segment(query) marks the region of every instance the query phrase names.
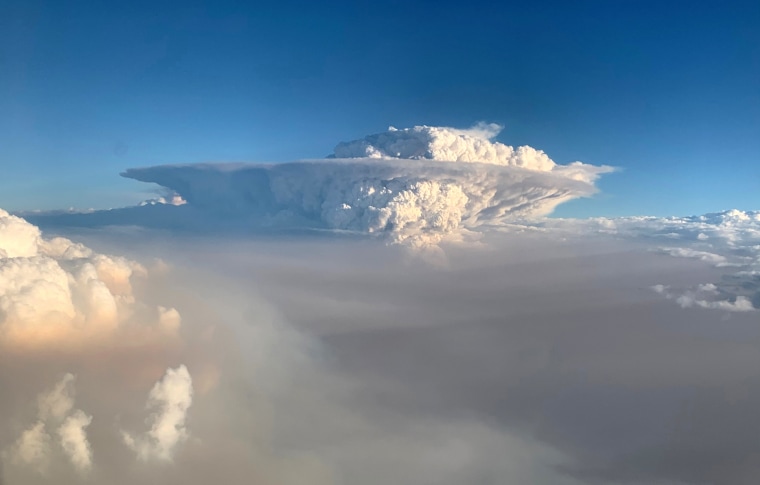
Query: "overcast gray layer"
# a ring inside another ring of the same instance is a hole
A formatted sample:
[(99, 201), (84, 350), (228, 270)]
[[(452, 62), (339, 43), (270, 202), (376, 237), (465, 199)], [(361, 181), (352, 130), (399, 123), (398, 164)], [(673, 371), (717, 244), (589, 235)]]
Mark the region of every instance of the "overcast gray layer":
[[(760, 423), (755, 418), (760, 401), (758, 314), (681, 308), (650, 289), (654, 283), (682, 287), (719, 279), (726, 270), (698, 259), (673, 257), (644, 245), (603, 237), (584, 237), (561, 242), (540, 234), (491, 235), (482, 248), (446, 247), (447, 264), (432, 266), (398, 248), (358, 241), (327, 239), (169, 239), (142, 232), (119, 234), (110, 239), (94, 232), (82, 238), (99, 250), (164, 257), (176, 267), (153, 295), (182, 310), (189, 327), (211, 318), (236, 337), (224, 340), (225, 352), (241, 351), (240, 359), (222, 358), (218, 347), (195, 349), (220, 365), (223, 378), (214, 392), (196, 398), (187, 425), (193, 439), (177, 454), (175, 465), (160, 467), (163, 483), (268, 483), (407, 484), (577, 483), (752, 484), (760, 471)], [(108, 440), (110, 424), (95, 421), (91, 424), (94, 461), (121, 475), (106, 475), (115, 483), (154, 476), (159, 470), (135, 463), (120, 442)], [(20, 389), (21, 378), (32, 397), (43, 380), (31, 368), (5, 374), (8, 388)], [(77, 403), (97, 417), (97, 390), (90, 384), (90, 398)], [(179, 281), (173, 297), (158, 289)], [(15, 469), (5, 471), (9, 478), (20, 477)], [(145, 392), (133, 399), (138, 410)], [(85, 376), (78, 376), (83, 389), (87, 387)], [(0, 400), (8, 416), (8, 399)], [(48, 483), (40, 478), (22, 483)]]

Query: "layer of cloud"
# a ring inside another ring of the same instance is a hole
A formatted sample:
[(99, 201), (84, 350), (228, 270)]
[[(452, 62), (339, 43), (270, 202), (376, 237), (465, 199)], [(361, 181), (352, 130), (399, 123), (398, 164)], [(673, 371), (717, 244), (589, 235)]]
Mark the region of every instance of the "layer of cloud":
[[(487, 232), (479, 246), (445, 245), (449, 265), (432, 266), (404, 258), (405, 250), (360, 238), (195, 236), (121, 228), (67, 235), (105, 253), (159, 257), (172, 263), (172, 270), (146, 269), (144, 276), (132, 277), (132, 296), (153, 315), (146, 324), (174, 327), (181, 312), (180, 345), (166, 345), (178, 337), (157, 332), (156, 339), (123, 338), (103, 352), (94, 344), (73, 355), (60, 356), (45, 345), (11, 359), (0, 353), (1, 373), (0, 411), (12, 425), (0, 424), (0, 439), (11, 445), (38, 420), (10, 397), (17, 394), (32, 403), (40, 389), (54, 387), (50, 372), (66, 369), (77, 375), (75, 407), (94, 417), (86, 430), (93, 462), (89, 481), (119, 484), (156, 481), (167, 483), (383, 484), (391, 481), (415, 485), (518, 482), (542, 484), (754, 483), (760, 431), (753, 418), (760, 394), (752, 369), (758, 368), (756, 315), (746, 312), (687, 311), (648, 288), (659, 283), (676, 292), (751, 270), (688, 257), (673, 257), (660, 248), (682, 248), (725, 256), (731, 264), (746, 256), (717, 246), (717, 240), (664, 238), (642, 228), (640, 236), (602, 233), (576, 220), (563, 229), (548, 227), (551, 222), (533, 221), (530, 226), (509, 225), (510, 234)], [(192, 372), (193, 397), (184, 426), (161, 418), (161, 406), (145, 410), (145, 397), (182, 363)], [(46, 429), (52, 449), (48, 477), (22, 474), (23, 464), (5, 463), (6, 484), (78, 483), (83, 481), (59, 445), (58, 425)], [(169, 460), (142, 460), (124, 441), (121, 430), (128, 430), (136, 443), (159, 443), (150, 436), (157, 422), (173, 423), (167, 436), (180, 436)], [(202, 369), (210, 358), (217, 373)]]
[[(403, 413), (386, 420), (381, 409), (357, 400), (360, 389), (373, 389), (374, 383), (361, 384), (332, 367), (321, 343), (295, 329), (277, 312), (255, 298), (257, 291), (247, 272), (241, 279), (215, 269), (218, 256), (230, 253), (229, 241), (207, 246), (199, 241), (168, 239), (155, 233), (118, 230), (112, 241), (101, 233), (88, 233), (88, 246), (37, 233), (36, 253), (6, 259), (19, 263), (35, 258), (46, 260), (51, 268), (59, 267), (70, 291), (81, 283), (62, 254), (92, 265), (105, 246), (112, 254), (126, 251), (193, 263), (182, 271), (145, 265), (140, 273), (118, 272), (120, 258), (111, 255), (101, 261), (102, 273), (90, 275), (130, 296), (134, 314), (94, 333), (87, 328), (100, 306), (87, 306), (79, 298), (60, 299), (74, 308), (77, 325), (67, 326), (61, 346), (46, 339), (28, 339), (25, 349), (15, 349), (8, 338), (3, 341), (0, 412), (6, 418), (0, 426), (5, 483), (45, 484), (102, 483), (123, 484), (159, 480), (166, 484), (219, 482), (335, 485), (360, 481), (368, 485), (386, 483), (389, 472), (396, 481), (412, 484), (469, 482), (507, 475), (535, 483), (576, 483), (557, 474), (544, 464), (564, 463), (562, 455), (528, 437), (489, 427), (475, 419), (418, 422), (416, 416)], [(15, 322), (30, 330), (41, 324), (35, 312), (17, 313)], [(169, 252), (145, 248), (171, 241)], [(147, 327), (150, 332), (126, 331), (134, 327)], [(399, 255), (383, 245), (377, 246), (389, 255)], [(20, 271), (7, 281), (18, 281), (25, 272)], [(505, 460), (500, 455), (508, 451), (517, 458)], [(72, 371), (55, 382), (61, 369)], [(31, 226), (17, 218), (11, 220), (25, 228)], [(335, 255), (351, 247), (332, 247)], [(306, 311), (310, 305), (304, 301), (296, 306)], [(290, 255), (309, 253), (305, 246)], [(45, 280), (49, 272), (28, 280)], [(186, 261), (182, 255), (188, 249), (192, 255)]]
[(725, 270), (718, 281), (693, 283), (687, 287), (675, 285), (660, 281), (653, 286), (656, 291), (684, 308), (695, 307), (732, 312), (744, 312), (760, 309), (760, 222), (760, 211), (743, 211), (734, 209), (705, 215), (681, 217), (634, 217), (575, 219), (546, 219), (539, 221), (527, 221), (491, 228), (501, 232), (514, 233), (524, 231), (532, 231), (576, 239), (585, 238), (592, 234), (645, 244), (654, 252), (678, 258), (692, 259)]
[(176, 194), (197, 212), (192, 213), (204, 224), (233, 219), (238, 225), (331, 229), (375, 234), (392, 242), (418, 246), (435, 245), (444, 238), (478, 230), (485, 226), (548, 214), (559, 204), (575, 198), (589, 196), (596, 191), (594, 182), (601, 174), (611, 171), (610, 167), (589, 165), (577, 162), (566, 165), (555, 164), (544, 152), (527, 146), (515, 148), (491, 140), (500, 128), (495, 125), (481, 125), (469, 130), (421, 126), (400, 130), (394, 129), (359, 140), (338, 144), (332, 159), (278, 164), (164, 166), (129, 169), (123, 175), (140, 181), (155, 183)]
[[(327, 383), (324, 374), (292, 376), (292, 388), (277, 398), (279, 441), (313, 453), (332, 465), (339, 483), (382, 483), (389, 480), (406, 483), (523, 483), (674, 484), (721, 483), (751, 484), (758, 471), (760, 425), (753, 417), (760, 402), (760, 389), (754, 371), (760, 363), (756, 345), (760, 330), (754, 313), (700, 310), (686, 311), (648, 288), (664, 279), (675, 288), (719, 278), (726, 269), (699, 260), (662, 255), (645, 242), (585, 234), (575, 237), (526, 231), (518, 234), (488, 234), (480, 247), (446, 246), (450, 265), (442, 267), (401, 260), (402, 251), (363, 241), (308, 238), (258, 239), (227, 242), (215, 237), (207, 246), (226, 249), (203, 262), (235, 281), (250, 281), (300, 330), (321, 336), (322, 350), (330, 364)], [(297, 401), (290, 392), (296, 386), (303, 392)]]

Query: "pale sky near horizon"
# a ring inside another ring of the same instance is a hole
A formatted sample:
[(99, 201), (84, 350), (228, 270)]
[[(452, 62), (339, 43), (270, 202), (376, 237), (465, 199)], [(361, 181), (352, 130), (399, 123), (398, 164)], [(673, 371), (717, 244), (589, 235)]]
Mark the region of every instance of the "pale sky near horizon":
[(527, 144), (544, 151), (560, 164), (574, 161), (619, 167), (621, 171), (601, 177), (598, 196), (561, 205), (555, 215), (574, 217), (632, 215), (691, 215), (733, 208), (751, 210), (760, 207), (760, 30), (760, 5), (756, 2), (596, 1), (572, 2), (407, 2), (363, 3), (135, 2), (118, 6), (91, 1), (72, 3), (10, 0), (0, 4), (0, 207), (9, 210), (121, 207), (149, 197), (148, 187), (118, 176), (125, 169), (138, 166), (216, 161), (285, 161), (326, 156), (340, 142), (383, 131), (390, 125), (406, 127), (422, 124), (466, 128), (481, 120), (505, 126), (497, 140), (513, 146)]

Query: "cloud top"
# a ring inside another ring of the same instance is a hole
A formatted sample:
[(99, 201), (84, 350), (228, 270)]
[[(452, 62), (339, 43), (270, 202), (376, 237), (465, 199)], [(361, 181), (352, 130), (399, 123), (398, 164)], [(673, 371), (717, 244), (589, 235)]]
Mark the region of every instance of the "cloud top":
[(446, 127), (419, 126), (401, 129), (390, 127), (387, 132), (369, 135), (362, 139), (341, 143), (336, 146), (333, 156), (337, 158), (355, 158), (429, 160), (456, 162), (470, 162), (519, 167), (541, 171), (551, 171), (557, 165), (542, 151), (525, 145), (517, 148), (492, 140), (501, 132), (503, 127), (496, 124), (480, 123), (469, 129), (458, 129)]

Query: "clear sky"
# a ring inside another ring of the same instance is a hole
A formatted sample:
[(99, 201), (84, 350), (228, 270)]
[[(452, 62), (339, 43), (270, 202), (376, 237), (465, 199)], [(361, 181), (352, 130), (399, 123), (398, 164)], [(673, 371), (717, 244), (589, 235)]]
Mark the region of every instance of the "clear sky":
[(0, 208), (16, 210), (123, 206), (148, 197), (143, 186), (117, 176), (125, 168), (157, 164), (214, 161), (277, 161), (321, 157), (331, 152), (336, 143), (385, 130), (388, 125), (403, 127), (421, 124), (466, 127), (481, 120), (505, 125), (498, 141), (514, 145), (527, 144), (546, 151), (558, 164), (575, 161), (619, 166), (623, 171), (605, 177), (599, 185), (604, 192), (593, 199), (571, 202), (556, 213), (563, 216), (684, 215), (736, 208), (747, 210), (760, 207), (760, 2), (693, 1), (353, 2), (131, 2), (3, 0), (0, 9)]

